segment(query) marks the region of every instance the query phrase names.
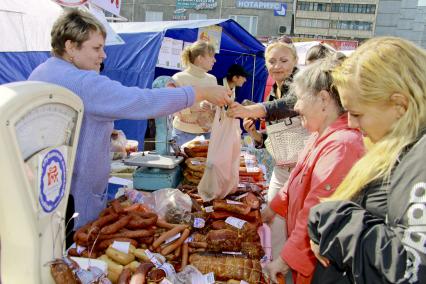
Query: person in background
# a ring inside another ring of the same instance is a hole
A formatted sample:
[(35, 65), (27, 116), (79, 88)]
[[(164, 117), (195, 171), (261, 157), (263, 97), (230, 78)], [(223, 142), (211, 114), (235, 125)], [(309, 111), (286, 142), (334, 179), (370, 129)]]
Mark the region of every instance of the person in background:
[(357, 162), (331, 197), (311, 209), (308, 226), (312, 249), (319, 260), (312, 282), (316, 283), (426, 283), (426, 164), (424, 160), (426, 149), (426, 51), (409, 41), (393, 37), (377, 37), (369, 40), (360, 46), (343, 64), (332, 73), (335, 85), (339, 91), (344, 108), (348, 111), (349, 127), (360, 129), (374, 144), (362, 159)]
[(222, 79), (222, 82), (219, 81), (218, 84), (224, 86), (228, 88), (233, 92), (232, 99), (235, 99), (235, 88), (238, 87), (242, 87), (245, 82), (246, 82), (249, 75), (247, 72), (241, 65), (237, 64), (232, 64), (228, 69), (226, 77)]
[(62, 86), (72, 91), (82, 99), (84, 106), (84, 115), (80, 133), (74, 170), (72, 175), (71, 194), (75, 202), (75, 211), (79, 213), (75, 229), (97, 218), (100, 211), (105, 207), (107, 199), (106, 191), (110, 169), (110, 139), (115, 119), (130, 119), (139, 120), (167, 115), (188, 107), (196, 103), (206, 100), (218, 105), (223, 105), (232, 102), (229, 98), (230, 92), (221, 86), (201, 87), (168, 88), (151, 90), (134, 87), (125, 87), (120, 82), (112, 80), (99, 74), (101, 64), (106, 57), (104, 50), (106, 34), (105, 27), (89, 13), (75, 9), (70, 9), (58, 18), (54, 24), (51, 33), (52, 57), (37, 67), (27, 79), (52, 83)]
[(320, 43), (320, 44), (313, 46), (310, 48), (308, 50), (305, 56), (305, 65), (308, 65), (312, 63), (321, 58), (326, 58), (324, 57), (330, 56), (335, 53), (334, 51), (327, 47), (323, 44)]
[[(215, 49), (214, 45), (205, 41), (199, 40), (184, 49), (181, 56), (183, 65), (186, 69), (173, 75), (172, 77), (178, 86), (197, 86), (210, 87), (217, 86), (217, 81), (216, 77), (206, 72), (211, 71), (216, 61), (215, 56)], [(178, 145), (180, 146), (198, 136), (203, 135), (206, 139), (210, 138), (211, 127), (214, 117), (215, 109), (208, 101), (203, 101), (190, 107), (176, 113), (173, 122), (173, 137)]]
[(296, 74), (292, 87), (297, 97), (297, 101), (294, 110), (298, 112), (304, 128), (312, 133), (300, 155), (296, 165), (284, 187), (278, 193), (262, 213), (262, 220), (268, 223), (278, 214), (285, 218), (287, 226), (287, 239), (281, 249), (280, 256), (265, 266), (265, 270), (275, 282), (277, 273), (287, 274), (291, 269), (294, 283), (298, 284), (309, 283), (314, 271), (316, 260), (310, 246), (306, 224), (310, 208), (319, 203), (320, 199), (331, 195), (355, 162), (364, 154), (362, 135), (359, 130), (349, 128), (347, 115), (340, 102), (338, 92), (332, 85), (331, 70), (342, 61), (334, 57), (320, 60), (310, 65)]

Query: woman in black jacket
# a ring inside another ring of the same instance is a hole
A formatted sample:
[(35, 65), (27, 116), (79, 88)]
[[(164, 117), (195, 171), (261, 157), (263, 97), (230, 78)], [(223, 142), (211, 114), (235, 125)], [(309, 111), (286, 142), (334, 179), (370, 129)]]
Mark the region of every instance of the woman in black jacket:
[(426, 51), (405, 40), (391, 37), (370, 39), (356, 50), (332, 75), (343, 105), (348, 112), (350, 126), (361, 130), (375, 144), (367, 153), (351, 170), (331, 198), (311, 209), (308, 227), (312, 248), (319, 261), (313, 283), (426, 283), (426, 164), (424, 160), (426, 149)]

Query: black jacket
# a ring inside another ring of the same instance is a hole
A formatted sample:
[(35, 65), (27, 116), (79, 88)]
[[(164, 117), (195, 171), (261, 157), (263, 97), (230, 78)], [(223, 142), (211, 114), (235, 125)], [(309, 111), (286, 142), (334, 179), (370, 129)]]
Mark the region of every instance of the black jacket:
[(311, 209), (308, 225), (308, 230), (311, 240), (319, 245), (321, 254), (331, 260), (332, 267), (324, 268), (318, 263), (313, 283), (426, 283), (426, 164), (423, 157), (426, 152), (426, 134), (421, 139), (401, 155), (398, 164), (394, 167), (389, 182), (376, 181), (368, 185), (356, 199), (355, 202), (346, 201), (324, 202)]

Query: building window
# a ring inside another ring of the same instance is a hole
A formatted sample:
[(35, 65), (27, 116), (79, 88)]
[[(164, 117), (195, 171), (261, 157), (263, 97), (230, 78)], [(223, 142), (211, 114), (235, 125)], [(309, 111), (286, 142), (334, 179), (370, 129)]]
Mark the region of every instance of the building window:
[(257, 34), (257, 28), (258, 20), (258, 16), (240, 15), (230, 15), (229, 17), (237, 22), (244, 28), (248, 31), (254, 36), (258, 35)]
[(353, 21), (342, 21), (332, 20), (330, 23), (330, 28), (335, 29), (357, 30), (361, 30), (370, 31), (372, 30), (372, 24), (371, 22)]
[(147, 22), (158, 21), (162, 21), (163, 19), (163, 12), (153, 11), (146, 11), (145, 14), (145, 21)]
[(310, 2), (301, 1), (297, 3), (297, 10), (308, 11), (332, 12), (347, 13), (357, 13), (370, 14), (374, 14), (376, 9), (376, 5), (372, 4), (354, 4), (338, 3), (328, 4), (330, 3)]
[(203, 20), (207, 19), (207, 15), (205, 14), (194, 13), (190, 13), (188, 19), (191, 20)]

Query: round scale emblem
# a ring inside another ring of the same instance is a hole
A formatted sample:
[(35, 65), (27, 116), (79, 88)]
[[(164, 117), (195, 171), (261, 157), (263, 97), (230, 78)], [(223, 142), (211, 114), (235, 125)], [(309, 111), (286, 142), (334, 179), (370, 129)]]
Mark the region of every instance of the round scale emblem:
[(39, 201), (41, 206), (45, 212), (51, 212), (57, 208), (61, 201), (63, 197), (65, 192), (66, 180), (66, 165), (64, 157), (60, 151), (55, 149), (48, 152), (44, 157), (41, 163), (40, 191), (39, 197)]

